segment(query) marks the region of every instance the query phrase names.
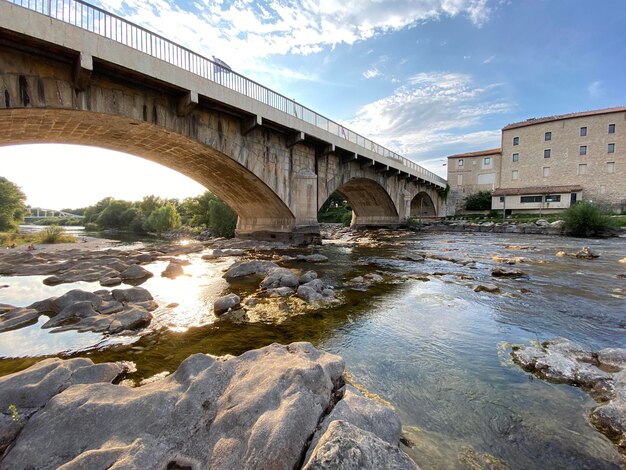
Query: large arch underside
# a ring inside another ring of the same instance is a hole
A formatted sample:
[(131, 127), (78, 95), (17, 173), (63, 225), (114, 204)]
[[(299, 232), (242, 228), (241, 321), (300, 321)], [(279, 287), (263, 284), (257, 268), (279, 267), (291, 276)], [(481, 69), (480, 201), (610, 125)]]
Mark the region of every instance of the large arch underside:
[(422, 191), (417, 194), (411, 201), (410, 216), (418, 218), (433, 218), (437, 216), (436, 209), (433, 201), (427, 193)]
[[(291, 232), (295, 225), (295, 217), (278, 195), (253, 173), (228, 156), (205, 144), (160, 126), (122, 116), (85, 111), (62, 109), (14, 108), (0, 110), (0, 146), (39, 143), (56, 143), (94, 146), (126, 153), (155, 162), (179, 172), (197, 181), (226, 202), (238, 215), (237, 233), (244, 236), (262, 227), (270, 227), (273, 232)], [(97, 177), (96, 170), (91, 177)]]
[(399, 217), (395, 206), (391, 198), (385, 189), (377, 182), (373, 180), (365, 178), (355, 178), (350, 180), (336, 190), (348, 203), (352, 209), (353, 213), (351, 226), (366, 226), (397, 225), (399, 222)]

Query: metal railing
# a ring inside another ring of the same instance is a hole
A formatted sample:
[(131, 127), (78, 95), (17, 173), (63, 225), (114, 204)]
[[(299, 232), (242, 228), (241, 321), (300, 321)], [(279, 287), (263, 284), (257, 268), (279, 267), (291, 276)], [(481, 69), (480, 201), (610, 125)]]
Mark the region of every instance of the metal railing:
[(102, 9), (79, 0), (5, 0), (11, 3), (78, 27), (122, 44), (212, 81), (315, 126), (377, 154), (397, 161), (417, 173), (421, 178), (445, 187), (446, 180), (402, 156), (364, 137), (296, 102), (211, 60), (150, 31)]

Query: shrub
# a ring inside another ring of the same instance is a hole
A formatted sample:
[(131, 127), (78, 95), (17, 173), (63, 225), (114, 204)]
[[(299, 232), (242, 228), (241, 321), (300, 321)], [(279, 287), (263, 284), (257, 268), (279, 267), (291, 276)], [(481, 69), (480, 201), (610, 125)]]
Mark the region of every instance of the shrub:
[(85, 231), (90, 232), (94, 232), (99, 230), (98, 224), (91, 222), (84, 224)]
[(490, 191), (480, 191), (466, 197), (465, 202), (465, 209), (468, 210), (475, 211), (490, 210), (492, 202), (492, 195)]
[(67, 243), (71, 243), (76, 242), (76, 238), (73, 236), (65, 232), (61, 227), (57, 226), (50, 226), (38, 233), (38, 242), (44, 244)]
[(565, 231), (570, 235), (578, 237), (583, 237), (596, 236), (601, 234), (611, 225), (609, 217), (600, 209), (592, 203), (588, 201), (582, 201), (572, 206), (563, 213), (563, 218), (565, 225)]

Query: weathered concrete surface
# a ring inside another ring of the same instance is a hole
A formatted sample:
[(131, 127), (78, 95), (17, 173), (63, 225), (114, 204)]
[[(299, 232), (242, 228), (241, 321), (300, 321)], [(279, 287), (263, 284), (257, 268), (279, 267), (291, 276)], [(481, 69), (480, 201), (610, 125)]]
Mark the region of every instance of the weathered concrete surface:
[[(333, 408), (342, 388), (343, 359), (317, 350), (308, 343), (294, 343), (288, 346), (275, 344), (234, 357), (214, 357), (202, 354), (193, 355), (183, 362), (175, 373), (136, 388), (99, 382), (109, 382), (122, 369), (116, 364), (91, 365), (91, 361), (80, 359), (83, 369), (78, 369), (69, 380), (55, 381), (39, 377), (67, 377), (74, 362), (51, 360), (0, 380), (0, 403), (4, 410), (13, 402), (19, 410), (24, 410), (21, 432), (6, 433), (4, 443), (11, 446), (0, 461), (0, 469), (113, 468), (162, 469), (188, 467), (194, 469), (292, 469), (301, 467), (311, 439), (324, 415)], [(312, 461), (317, 462), (321, 455), (328, 455), (328, 442), (340, 438), (340, 451), (330, 449), (334, 459), (352, 463), (357, 452), (372, 463), (401, 462), (402, 466), (377, 468), (416, 468), (397, 446), (351, 424), (348, 433), (331, 434), (343, 421), (333, 420), (324, 432)], [(366, 418), (353, 416), (352, 423), (367, 422)], [(359, 413), (357, 407), (347, 405), (353, 415)], [(372, 405), (365, 405), (360, 412), (368, 413)], [(377, 413), (373, 418), (380, 419), (383, 414)], [(45, 374), (38, 370), (45, 366)]]
[[(90, 145), (124, 152), (162, 164), (191, 177), (223, 199), (238, 215), (237, 234), (299, 242), (316, 241), (319, 235), (316, 211), (336, 189), (344, 195), (354, 209), (354, 225), (392, 225), (411, 215), (411, 203), (417, 194), (428, 195), (438, 207), (444, 208), (436, 191), (442, 187), (426, 182), (423, 174), (392, 159), (350, 142), (317, 127), (211, 81), (113, 41), (3, 1), (0, 5), (0, 33), (4, 40), (0, 52), (0, 145), (46, 142)], [(85, 62), (89, 71), (77, 80), (77, 71), (85, 70)], [(192, 105), (181, 112), (181, 101)], [(261, 125), (248, 126), (251, 117)], [(305, 139), (293, 139), (296, 132)], [(25, 50), (24, 43), (34, 46)]]

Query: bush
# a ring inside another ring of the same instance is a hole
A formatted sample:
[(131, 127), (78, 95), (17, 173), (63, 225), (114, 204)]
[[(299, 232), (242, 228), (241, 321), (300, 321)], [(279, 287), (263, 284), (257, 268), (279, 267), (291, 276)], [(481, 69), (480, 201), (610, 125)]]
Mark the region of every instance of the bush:
[(611, 225), (610, 218), (600, 209), (592, 203), (588, 201), (582, 201), (572, 206), (563, 213), (563, 218), (565, 225), (565, 231), (570, 235), (578, 237), (583, 237), (596, 236), (601, 234)]
[(492, 203), (492, 195), (490, 191), (480, 191), (466, 197), (465, 202), (465, 210), (475, 211), (490, 210)]
[(76, 242), (76, 238), (73, 236), (67, 233), (59, 226), (50, 226), (45, 229), (37, 234), (38, 242), (44, 244), (67, 243), (71, 243)]
[(90, 232), (100, 231), (99, 230), (99, 228), (97, 224), (92, 222), (90, 222), (84, 224), (85, 231)]

